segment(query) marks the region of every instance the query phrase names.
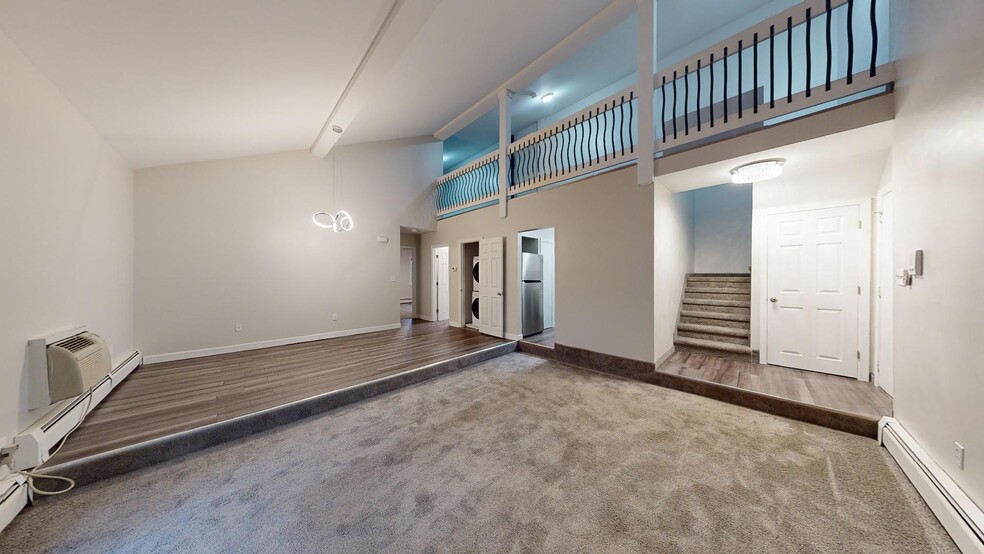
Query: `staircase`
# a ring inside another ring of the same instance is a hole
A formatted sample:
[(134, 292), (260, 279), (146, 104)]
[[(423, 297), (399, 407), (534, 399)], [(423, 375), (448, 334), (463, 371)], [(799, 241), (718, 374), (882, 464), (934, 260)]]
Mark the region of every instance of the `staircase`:
[(752, 355), (750, 344), (750, 294), (751, 280), (749, 274), (688, 274), (678, 325), (674, 339), (674, 345), (678, 351), (696, 352), (746, 361), (751, 361)]

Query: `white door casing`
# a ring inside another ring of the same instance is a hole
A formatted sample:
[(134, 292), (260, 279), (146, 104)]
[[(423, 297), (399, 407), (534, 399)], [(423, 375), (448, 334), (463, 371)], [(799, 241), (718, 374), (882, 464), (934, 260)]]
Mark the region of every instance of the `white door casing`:
[(400, 296), (401, 302), (413, 301), (413, 281), (414, 265), (415, 249), (412, 247), (401, 247), (401, 257)]
[(494, 237), (479, 240), (479, 282), (481, 283), (479, 299), (479, 316), (478, 329), (482, 333), (502, 338), (504, 334), (504, 237)]
[(773, 214), (768, 217), (766, 276), (767, 305), (766, 312), (768, 363), (855, 378), (859, 376), (859, 315), (861, 272), (861, 254), (860, 205), (835, 207)]
[(547, 329), (555, 327), (555, 246), (553, 242), (549, 241), (541, 241), (541, 253), (544, 257), (543, 270), (544, 317), (544, 328)]
[(878, 248), (877, 277), (875, 281), (877, 285), (877, 307), (878, 311), (876, 384), (890, 395), (894, 396), (894, 360), (893, 356), (894, 340), (894, 293), (895, 287), (894, 276), (895, 268), (893, 252), (894, 223), (893, 216), (893, 197), (890, 190), (879, 195), (878, 208)]
[(435, 248), (435, 253), (437, 273), (436, 277), (437, 299), (437, 321), (449, 320), (449, 302), (450, 298), (449, 281), (449, 246), (444, 246)]

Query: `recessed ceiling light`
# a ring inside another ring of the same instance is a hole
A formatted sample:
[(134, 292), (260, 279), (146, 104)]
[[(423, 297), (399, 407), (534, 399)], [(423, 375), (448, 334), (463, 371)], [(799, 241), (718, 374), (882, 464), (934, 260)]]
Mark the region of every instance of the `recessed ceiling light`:
[(554, 93), (550, 92), (545, 94), (540, 98), (543, 103), (547, 103), (551, 102), (554, 96)]
[(770, 159), (768, 160), (762, 160), (742, 165), (731, 170), (732, 182), (738, 184), (743, 184), (760, 182), (775, 178), (782, 174), (782, 167), (786, 161), (785, 159)]

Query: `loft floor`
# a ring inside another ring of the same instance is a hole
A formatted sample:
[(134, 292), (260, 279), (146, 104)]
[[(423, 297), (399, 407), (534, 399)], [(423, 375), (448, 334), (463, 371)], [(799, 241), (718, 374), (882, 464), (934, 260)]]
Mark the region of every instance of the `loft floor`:
[(400, 329), (236, 353), (141, 366), (113, 391), (69, 438), (60, 452), (45, 465), (51, 466), (211, 424), (394, 375), (507, 342), (468, 330), (451, 327), (445, 322), (434, 323), (407, 319)]

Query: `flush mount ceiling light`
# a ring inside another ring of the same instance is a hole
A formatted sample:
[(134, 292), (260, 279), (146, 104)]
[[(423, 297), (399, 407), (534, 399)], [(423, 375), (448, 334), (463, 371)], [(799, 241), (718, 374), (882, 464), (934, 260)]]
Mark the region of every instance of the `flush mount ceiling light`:
[[(311, 217), (314, 224), (320, 227), (333, 230), (337, 233), (343, 231), (351, 231), (354, 227), (354, 222), (352, 217), (346, 210), (340, 210), (334, 214), (323, 211), (318, 211)], [(332, 153), (332, 189), (331, 198), (334, 205), (337, 195), (339, 170), (337, 158), (336, 149), (332, 148), (330, 152)], [(343, 129), (337, 125), (332, 125), (332, 131), (337, 135), (342, 133)]]
[(778, 158), (774, 159), (762, 160), (742, 165), (731, 170), (732, 182), (738, 184), (743, 184), (760, 182), (775, 178), (782, 174), (782, 167), (787, 160)]
[(554, 97), (554, 93), (550, 92), (548, 92), (541, 97), (541, 101), (544, 103), (550, 103)]

